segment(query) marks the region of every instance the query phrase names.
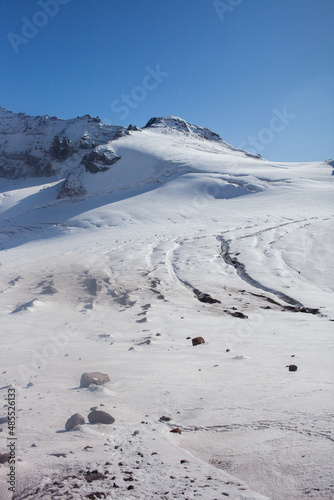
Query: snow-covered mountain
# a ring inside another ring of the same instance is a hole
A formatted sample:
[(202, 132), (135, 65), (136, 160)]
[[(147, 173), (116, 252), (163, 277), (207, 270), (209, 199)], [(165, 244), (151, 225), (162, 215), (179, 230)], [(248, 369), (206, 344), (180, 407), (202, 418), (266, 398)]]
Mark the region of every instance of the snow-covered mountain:
[[(82, 159), (88, 171), (87, 158), (96, 151), (101, 151), (102, 146), (140, 129), (132, 125), (127, 128), (120, 126), (114, 126), (102, 123), (99, 118), (88, 115), (68, 120), (63, 120), (56, 117), (42, 116), (33, 117), (22, 113), (13, 113), (0, 107), (0, 119), (1, 123), (0, 138), (0, 176), (14, 179), (30, 177), (44, 177), (67, 173), (69, 166), (79, 165)], [(203, 138), (217, 142), (230, 148), (235, 149), (223, 141), (217, 134), (206, 128), (195, 126), (177, 117), (165, 117), (161, 118), (151, 118), (144, 128), (153, 130), (157, 128), (160, 132), (167, 133), (181, 132), (193, 138)]]
[[(110, 126), (88, 115), (71, 120), (15, 114), (0, 108), (0, 247), (2, 347), (1, 351), (3, 411), (0, 415), (0, 458), (5, 454), (10, 430), (5, 423), (8, 387), (16, 389), (17, 438), (15, 472), (16, 499), (83, 498), (131, 499), (214, 498), (251, 499), (332, 498), (334, 491), (331, 477), (333, 370), (333, 191), (332, 160), (307, 163), (273, 163), (229, 145), (212, 131), (171, 116), (150, 119), (143, 128)], [(79, 386), (83, 372), (103, 372), (110, 380), (102, 385)], [(94, 406), (113, 415), (114, 423), (89, 423), (87, 417)], [(12, 497), (7, 484), (8, 463), (0, 464), (0, 497), (6, 500)], [(65, 432), (65, 422), (76, 412), (87, 422)], [(192, 338), (202, 337), (205, 342), (193, 347)]]
[(0, 120), (1, 124), (0, 137), (0, 176), (15, 179), (29, 177), (44, 177), (65, 173), (67, 165), (66, 161), (72, 158), (74, 163), (80, 161), (87, 151), (91, 152), (95, 148), (127, 133), (124, 127), (103, 124), (99, 118), (94, 118), (89, 115), (69, 120), (63, 120), (56, 117), (42, 116), (33, 117), (22, 113), (13, 113), (0, 107)]

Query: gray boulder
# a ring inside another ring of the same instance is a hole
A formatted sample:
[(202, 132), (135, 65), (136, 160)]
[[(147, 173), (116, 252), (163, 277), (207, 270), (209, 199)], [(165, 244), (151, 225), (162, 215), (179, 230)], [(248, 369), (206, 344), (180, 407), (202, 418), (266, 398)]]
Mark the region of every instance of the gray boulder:
[(80, 382), (80, 387), (83, 388), (88, 388), (90, 384), (101, 385), (106, 384), (104, 383), (110, 382), (110, 379), (108, 375), (100, 372), (86, 372), (82, 374)]

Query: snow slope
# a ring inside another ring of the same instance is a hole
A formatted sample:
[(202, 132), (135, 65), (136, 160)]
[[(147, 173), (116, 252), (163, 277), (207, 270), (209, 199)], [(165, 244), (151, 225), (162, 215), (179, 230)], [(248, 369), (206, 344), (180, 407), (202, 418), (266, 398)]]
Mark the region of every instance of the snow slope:
[[(330, 163), (272, 163), (235, 149), (210, 132), (173, 116), (151, 120), (146, 127), (103, 144), (121, 158), (106, 170), (93, 174), (80, 165), (82, 155), (70, 165), (80, 194), (58, 198), (68, 171), (47, 178), (1, 179), (0, 217), (1, 235), (1, 273), (2, 375), (3, 417), (7, 411), (7, 386), (13, 384), (17, 395), (16, 498), (47, 499), (55, 498), (166, 499), (267, 498), (278, 499), (333, 498), (334, 490), (330, 466), (333, 456), (332, 416), (333, 386), (333, 180)], [(88, 424), (65, 433), (65, 420), (78, 411), (85, 419), (93, 406), (99, 406), (115, 418), (114, 425)], [(79, 388), (80, 375), (88, 370), (108, 373), (111, 381), (102, 387)], [(6, 487), (7, 464), (0, 466), (1, 498), (12, 498)], [(1, 423), (1, 452), (6, 449), (7, 427)], [(199, 302), (198, 292), (210, 295), (216, 303)], [(203, 336), (206, 343), (193, 347), (191, 337)], [(290, 363), (299, 366), (296, 372), (287, 371)], [(91, 481), (94, 469), (102, 474)], [(182, 434), (169, 432), (177, 426)]]

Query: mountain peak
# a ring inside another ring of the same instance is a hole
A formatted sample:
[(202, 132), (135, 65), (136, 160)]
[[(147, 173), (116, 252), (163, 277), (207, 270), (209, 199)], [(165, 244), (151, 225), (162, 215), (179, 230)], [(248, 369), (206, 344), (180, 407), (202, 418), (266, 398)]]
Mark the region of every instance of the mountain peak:
[(173, 116), (166, 116), (162, 117), (154, 117), (150, 119), (147, 123), (144, 128), (156, 129), (166, 133), (173, 131), (183, 132), (184, 133), (191, 136), (201, 137), (205, 139), (215, 141), (224, 142), (218, 134), (207, 128), (194, 125), (179, 117)]

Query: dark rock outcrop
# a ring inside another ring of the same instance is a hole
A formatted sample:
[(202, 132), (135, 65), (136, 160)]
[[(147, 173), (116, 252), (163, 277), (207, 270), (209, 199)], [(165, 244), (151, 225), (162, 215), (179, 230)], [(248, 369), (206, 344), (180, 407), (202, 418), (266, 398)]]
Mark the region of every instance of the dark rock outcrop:
[(88, 388), (90, 384), (101, 385), (102, 385), (110, 381), (110, 379), (108, 375), (100, 372), (86, 372), (82, 374), (80, 382), (80, 387), (83, 388)]
[(130, 124), (127, 128), (128, 131), (140, 131), (142, 130), (135, 125)]
[(248, 316), (241, 312), (237, 311), (238, 312), (229, 313), (234, 317), (243, 319), (247, 319), (248, 317)]
[(295, 365), (290, 365), (286, 366), (289, 368), (289, 371), (297, 371), (298, 367)]
[(80, 162), (85, 149), (90, 151), (101, 145), (105, 145), (116, 138), (116, 134), (123, 133), (129, 134), (125, 127), (106, 124), (99, 119), (87, 115), (73, 119), (64, 120), (48, 116), (30, 116), (23, 113), (13, 113), (0, 106), (0, 177), (15, 179), (31, 177), (47, 177), (67, 175), (69, 171), (69, 160), (77, 157), (77, 161), (72, 164), (75, 170)]
[(212, 304), (217, 303), (222, 303), (217, 299), (212, 298), (209, 294), (201, 292), (201, 291), (197, 289), (193, 289), (194, 292), (197, 298), (200, 302)]
[(73, 149), (71, 145), (71, 139), (67, 137), (62, 137), (56, 136), (53, 141), (51, 145), (50, 152), (52, 158), (61, 161), (63, 161), (67, 159), (72, 155)]
[(112, 149), (102, 146), (97, 146), (94, 150), (86, 154), (82, 159), (81, 164), (85, 167), (86, 171), (88, 171), (95, 174), (95, 173), (102, 172), (108, 170), (110, 166), (120, 159), (120, 157), (116, 155)]
[(5, 151), (0, 152), (0, 176), (12, 179), (24, 178), (29, 176), (34, 177), (47, 177), (55, 175), (56, 171), (52, 166), (50, 159), (42, 151), (40, 156), (34, 156), (30, 150), (26, 150), (18, 153), (8, 153)]
[(207, 128), (194, 125), (181, 118), (172, 116), (165, 116), (163, 117), (154, 117), (150, 119), (147, 123), (144, 128), (163, 128), (166, 130), (173, 130), (187, 134), (187, 135), (196, 136), (203, 139), (220, 142), (225, 144), (218, 134)]
[(79, 169), (69, 173), (67, 177), (63, 183), (60, 191), (56, 199), (60, 199), (68, 197), (72, 198), (84, 196), (87, 192), (85, 188), (83, 187), (82, 182), (82, 170)]
[(75, 413), (68, 419), (65, 425), (66, 432), (67, 431), (69, 431), (73, 429), (79, 425), (81, 425), (85, 424), (85, 419), (79, 413)]

